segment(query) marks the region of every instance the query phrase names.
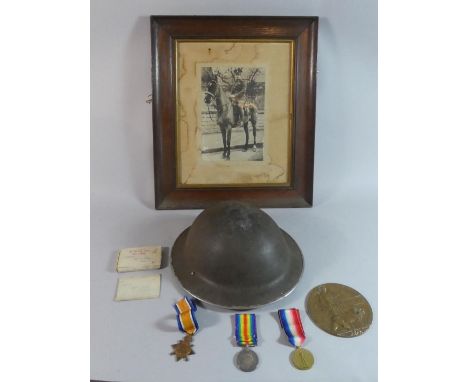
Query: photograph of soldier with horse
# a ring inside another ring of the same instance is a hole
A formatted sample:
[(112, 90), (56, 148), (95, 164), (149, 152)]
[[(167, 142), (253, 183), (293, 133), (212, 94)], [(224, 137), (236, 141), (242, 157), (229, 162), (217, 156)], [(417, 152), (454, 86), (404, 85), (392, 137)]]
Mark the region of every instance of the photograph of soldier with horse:
[(264, 118), (265, 90), (265, 67), (248, 67), (212, 66), (201, 68), (201, 113), (200, 117), (202, 134), (202, 159), (209, 160), (263, 161)]

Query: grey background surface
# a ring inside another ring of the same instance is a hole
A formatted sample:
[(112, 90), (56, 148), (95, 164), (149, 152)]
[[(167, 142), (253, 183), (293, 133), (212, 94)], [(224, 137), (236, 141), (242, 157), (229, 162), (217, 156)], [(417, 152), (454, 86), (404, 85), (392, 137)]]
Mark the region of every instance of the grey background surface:
[[(266, 1), (187, 0), (170, 2), (157, 0), (133, 1), (94, 0), (91, 4), (91, 378), (113, 381), (178, 381), (184, 378), (196, 381), (377, 381), (377, 43), (377, 2), (372, 0)], [(157, 244), (170, 248), (180, 232), (192, 223), (200, 211), (154, 211), (153, 205), (152, 125), (151, 106), (144, 102), (151, 90), (149, 18), (150, 14), (273, 15), (311, 15), (320, 17), (319, 35), (314, 195), (314, 207), (310, 209), (272, 209), (266, 210), (301, 246), (305, 259), (304, 275), (295, 291), (282, 301), (256, 310), (258, 325), (260, 366), (254, 373), (242, 373), (235, 368), (233, 361), (238, 349), (232, 342), (233, 329), (232, 320), (233, 312), (200, 308), (197, 315), (201, 329), (195, 339), (195, 354), (190, 361), (176, 363), (169, 355), (171, 345), (181, 338), (176, 326), (172, 305), (182, 294), (169, 266), (157, 272), (162, 274), (161, 298), (152, 300), (124, 302), (113, 302), (118, 275), (114, 270), (116, 251), (124, 247)], [(374, 324), (365, 335), (352, 339), (335, 338), (319, 330), (307, 317), (304, 308), (305, 295), (312, 287), (325, 282), (340, 282), (355, 288), (365, 295), (374, 308)], [(301, 309), (305, 331), (308, 336), (305, 346), (315, 354), (316, 364), (311, 371), (303, 372), (293, 369), (287, 360), (293, 348), (288, 345), (276, 319), (276, 309), (295, 306)]]

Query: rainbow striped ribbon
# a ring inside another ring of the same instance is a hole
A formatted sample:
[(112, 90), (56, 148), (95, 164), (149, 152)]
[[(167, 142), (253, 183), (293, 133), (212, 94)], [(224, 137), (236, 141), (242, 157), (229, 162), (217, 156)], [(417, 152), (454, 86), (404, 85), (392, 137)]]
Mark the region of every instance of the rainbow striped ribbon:
[(240, 346), (256, 346), (257, 344), (256, 321), (255, 314), (235, 314), (235, 333), (237, 344)]
[(278, 310), (278, 313), (281, 324), (287, 336), (289, 341), (293, 346), (297, 347), (301, 346), (304, 342), (306, 338), (303, 327), (301, 321), (299, 310), (295, 308), (290, 309), (282, 309)]
[(186, 297), (184, 297), (175, 304), (174, 307), (177, 313), (177, 321), (180, 332), (181, 331), (191, 335), (195, 334), (198, 331), (199, 327), (195, 317), (194, 313), (197, 309), (193, 301)]

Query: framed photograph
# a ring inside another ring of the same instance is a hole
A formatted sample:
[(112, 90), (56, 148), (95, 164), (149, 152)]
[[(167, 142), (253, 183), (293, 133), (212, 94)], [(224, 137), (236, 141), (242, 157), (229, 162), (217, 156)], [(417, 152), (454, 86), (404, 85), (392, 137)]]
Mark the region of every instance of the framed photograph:
[(245, 201), (260, 207), (308, 207), (312, 206), (315, 121), (315, 96), (318, 17), (307, 17), (151, 16), (152, 53), (153, 111), (155, 194), (156, 209), (174, 209), (205, 208), (218, 201), (233, 200)]

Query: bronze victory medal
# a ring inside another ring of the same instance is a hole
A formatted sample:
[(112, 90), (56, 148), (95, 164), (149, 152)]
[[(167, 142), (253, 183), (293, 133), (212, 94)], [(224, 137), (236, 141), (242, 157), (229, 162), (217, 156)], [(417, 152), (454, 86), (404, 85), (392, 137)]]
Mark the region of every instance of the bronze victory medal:
[(306, 370), (311, 369), (314, 363), (314, 358), (312, 354), (309, 350), (299, 347), (291, 353), (291, 361), (292, 363), (297, 369), (302, 370)]
[(318, 285), (310, 291), (306, 299), (306, 304), (307, 312), (311, 320), (321, 329), (330, 334), (335, 336), (348, 338), (358, 336), (362, 334), (370, 327), (373, 317), (372, 308), (364, 297), (357, 291), (345, 285), (333, 283)]

